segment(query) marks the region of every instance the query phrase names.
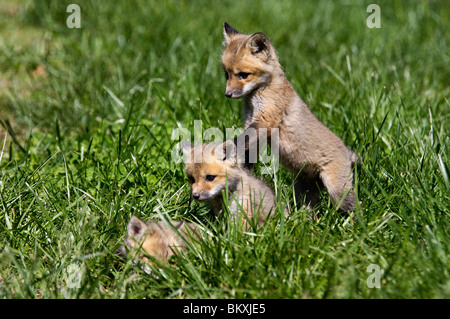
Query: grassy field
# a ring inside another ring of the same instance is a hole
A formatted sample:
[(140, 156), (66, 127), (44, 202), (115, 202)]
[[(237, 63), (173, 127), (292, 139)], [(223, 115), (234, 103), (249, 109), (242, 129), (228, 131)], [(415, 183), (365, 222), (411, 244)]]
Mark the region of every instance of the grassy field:
[[(450, 55), (450, 10), (447, 1), (376, 1), (381, 10), (381, 28), (367, 28), (367, 6), (375, 1), (119, 1), (79, 1), (82, 28), (67, 28), (67, 3), (60, 1), (0, 1), (0, 298), (450, 298), (449, 191)], [(280, 205), (287, 205), (291, 212), (288, 218), (275, 217), (254, 233), (244, 233), (235, 227), (225, 228), (226, 220), (213, 220), (206, 205), (192, 202), (183, 164), (175, 164), (170, 153), (177, 141), (170, 139), (176, 127), (188, 128), (193, 134), (194, 120), (203, 120), (203, 131), (211, 127), (222, 129), (242, 126), (242, 102), (224, 97), (225, 81), (220, 60), (224, 20), (244, 33), (265, 32), (276, 48), (289, 80), (317, 117), (362, 157), (362, 167), (357, 176), (357, 196), (363, 216), (354, 221), (336, 211), (325, 192), (318, 207), (319, 219), (310, 219), (304, 209), (293, 209), (292, 175), (283, 168), (273, 177), (261, 176), (276, 191)], [(152, 277), (130, 262), (122, 262), (113, 254), (126, 236), (126, 226), (132, 214), (142, 219), (170, 218), (195, 221), (206, 225), (213, 235), (203, 239), (189, 252), (155, 269)], [(379, 277), (379, 288), (370, 285)]]

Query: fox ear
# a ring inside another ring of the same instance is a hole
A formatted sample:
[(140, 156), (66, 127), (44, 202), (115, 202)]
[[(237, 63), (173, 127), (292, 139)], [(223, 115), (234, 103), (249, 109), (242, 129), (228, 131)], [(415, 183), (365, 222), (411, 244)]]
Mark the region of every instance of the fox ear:
[(182, 148), (183, 154), (185, 159), (189, 159), (192, 151), (192, 146), (189, 142), (185, 141), (182, 141), (181, 146), (182, 144)]
[(230, 43), (231, 41), (231, 36), (234, 34), (240, 34), (240, 32), (239, 32), (231, 26), (226, 22), (224, 24), (224, 36), (225, 40), (224, 44), (226, 45)]
[(127, 228), (128, 232), (128, 237), (131, 238), (137, 238), (141, 236), (145, 231), (148, 227), (147, 224), (135, 216), (132, 216)]
[(264, 54), (268, 57), (269, 56), (269, 52), (270, 42), (268, 38), (265, 34), (261, 33), (254, 33), (250, 38), (247, 43), (247, 47), (249, 47), (252, 53), (252, 54), (256, 55), (260, 54)]
[(236, 163), (237, 158), (236, 157), (237, 152), (236, 150), (236, 146), (232, 140), (227, 140), (222, 144), (217, 147), (221, 150), (220, 151), (216, 153), (220, 160), (225, 161), (232, 163)]

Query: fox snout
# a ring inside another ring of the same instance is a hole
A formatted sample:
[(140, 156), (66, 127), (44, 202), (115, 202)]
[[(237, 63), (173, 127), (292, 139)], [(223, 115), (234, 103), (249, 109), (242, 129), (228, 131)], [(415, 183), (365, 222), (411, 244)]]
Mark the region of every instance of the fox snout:
[(227, 91), (225, 92), (225, 96), (228, 98), (233, 98), (237, 99), (243, 96), (243, 94), (242, 90), (238, 89), (231, 91)]
[(203, 191), (199, 192), (193, 192), (192, 194), (192, 198), (199, 201), (205, 201), (210, 199), (211, 197), (211, 195), (206, 191)]

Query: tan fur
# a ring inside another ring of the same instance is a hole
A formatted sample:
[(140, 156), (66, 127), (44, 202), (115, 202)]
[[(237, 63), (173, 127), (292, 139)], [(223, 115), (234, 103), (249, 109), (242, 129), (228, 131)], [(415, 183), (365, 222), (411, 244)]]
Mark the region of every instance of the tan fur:
[(138, 258), (150, 264), (154, 264), (148, 256), (153, 257), (163, 262), (167, 262), (171, 256), (179, 252), (185, 251), (187, 247), (186, 241), (190, 242), (194, 239), (199, 238), (199, 229), (195, 224), (178, 221), (171, 221), (172, 227), (163, 221), (147, 223), (133, 215), (128, 225), (128, 236), (125, 242), (125, 246), (121, 247), (120, 252), (123, 256), (125, 253), (125, 248), (138, 250)]
[[(298, 95), (285, 76), (274, 48), (267, 37), (261, 33), (246, 35), (240, 33), (225, 23), (224, 33), (226, 48), (222, 56), (222, 64), (227, 75), (226, 96), (234, 98), (244, 98), (244, 116), (245, 128), (279, 128), (279, 152), (281, 156), (281, 162), (299, 178), (295, 186), (297, 198), (306, 195), (306, 204), (310, 207), (315, 205), (318, 198), (319, 186), (323, 185), (327, 188), (334, 202), (340, 203), (340, 209), (346, 211), (354, 210), (355, 205), (352, 168), (355, 164), (359, 164), (359, 158), (353, 151), (349, 150), (339, 138), (319, 121), (311, 112), (308, 107)], [(240, 72), (250, 73), (245, 79), (240, 78)]]
[[(222, 192), (228, 190), (228, 201), (232, 220), (236, 220), (243, 225), (243, 229), (247, 229), (249, 225), (248, 221), (256, 217), (258, 226), (262, 225), (270, 213), (274, 213), (275, 207), (275, 197), (273, 192), (264, 182), (252, 175), (246, 170), (239, 166), (236, 160), (234, 145), (230, 140), (220, 145), (209, 144), (205, 144), (193, 147), (189, 144), (183, 144), (183, 150), (187, 161), (186, 166), (186, 172), (191, 184), (192, 192), (194, 198), (200, 201), (209, 201), (215, 214), (220, 216), (223, 211), (223, 197)], [(194, 158), (195, 152), (203, 152), (198, 163), (194, 163)], [(215, 176), (214, 180), (210, 181), (206, 180), (208, 175)], [(242, 208), (245, 214), (240, 213)], [(228, 155), (226, 152), (229, 146)]]

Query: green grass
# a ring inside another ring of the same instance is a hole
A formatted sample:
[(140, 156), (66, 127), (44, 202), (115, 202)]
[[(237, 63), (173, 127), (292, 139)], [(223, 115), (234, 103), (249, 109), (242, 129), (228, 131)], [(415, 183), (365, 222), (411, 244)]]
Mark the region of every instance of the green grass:
[[(448, 174), (450, 106), (449, 8), (446, 1), (377, 1), (381, 9), (381, 29), (369, 29), (366, 25), (368, 1), (179, 1), (80, 2), (82, 29), (67, 29), (66, 3), (60, 1), (0, 2), (0, 206), (0, 298), (450, 298), (449, 220), (450, 195)], [(171, 160), (172, 130), (182, 125), (193, 133), (194, 120), (203, 120), (203, 129), (242, 127), (242, 102), (226, 99), (220, 57), (222, 50), (222, 25), (224, 20), (245, 33), (264, 31), (275, 45), (288, 78), (318, 118), (361, 155), (363, 165), (357, 177), (357, 195), (363, 216), (355, 221), (337, 212), (325, 192), (317, 209), (321, 214), (318, 220), (309, 219), (306, 211), (293, 209), (292, 178), (284, 168), (279, 171), (275, 180), (262, 176), (276, 190), (280, 205), (289, 205), (292, 214), (286, 219), (276, 216), (254, 234), (246, 234), (210, 217), (208, 206), (190, 201), (190, 192), (182, 164), (176, 164)], [(118, 260), (113, 254), (126, 235), (126, 226), (132, 214), (144, 219), (164, 217), (202, 222), (215, 234), (199, 242), (192, 251), (177, 258), (172, 265), (153, 270), (157, 276), (150, 276), (130, 263)], [(381, 288), (369, 288), (367, 267), (373, 263), (381, 267)], [(72, 265), (83, 271), (79, 288), (70, 288)]]

